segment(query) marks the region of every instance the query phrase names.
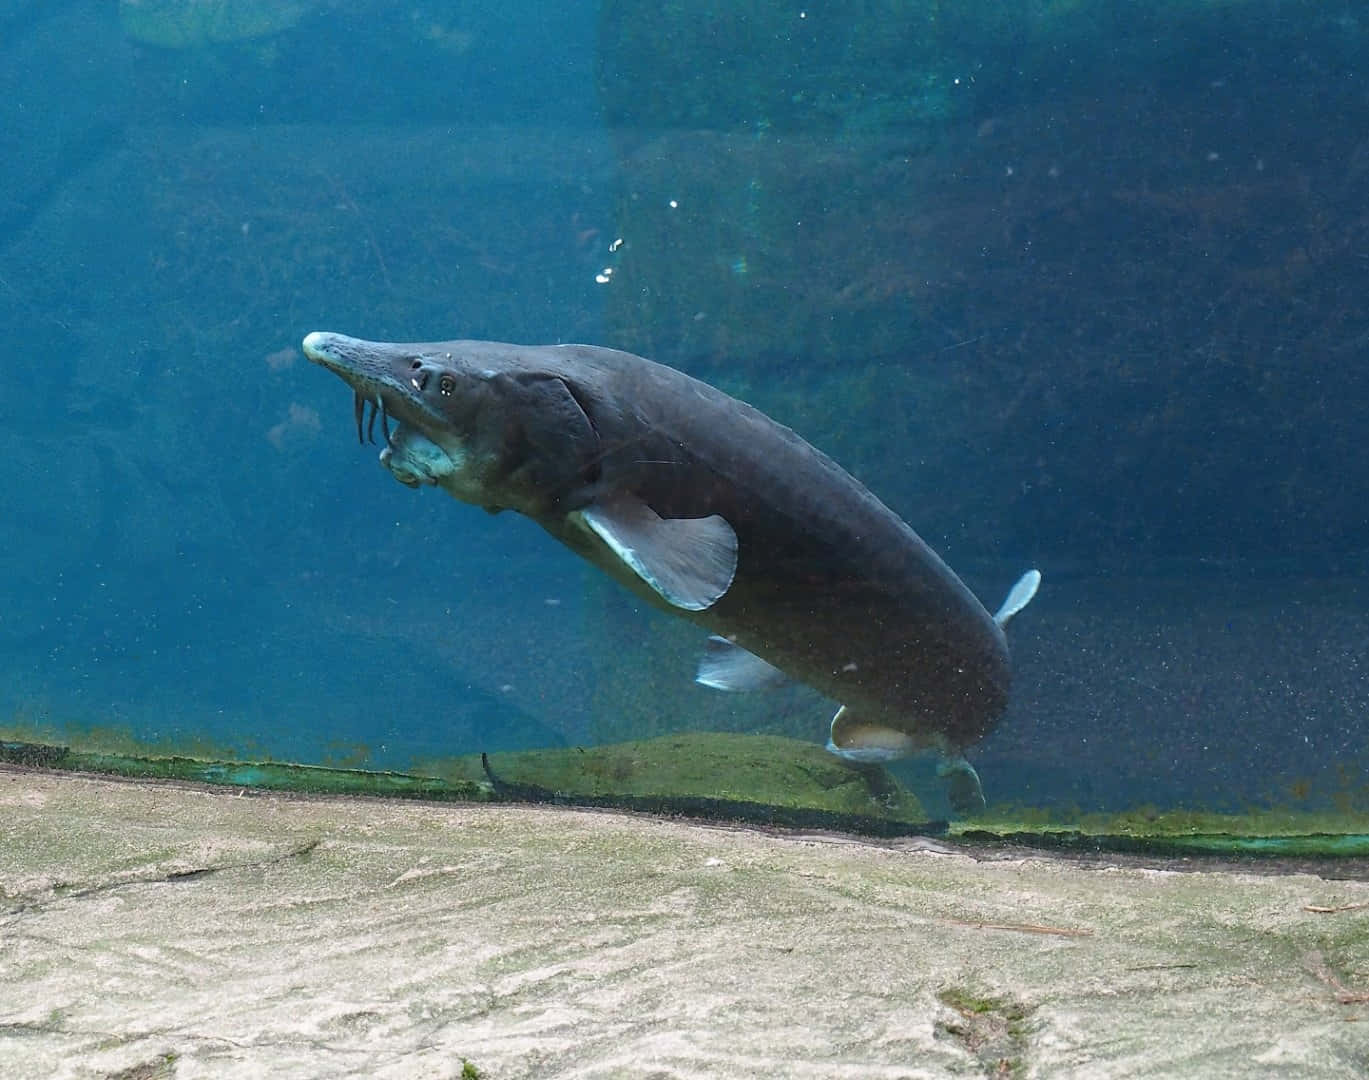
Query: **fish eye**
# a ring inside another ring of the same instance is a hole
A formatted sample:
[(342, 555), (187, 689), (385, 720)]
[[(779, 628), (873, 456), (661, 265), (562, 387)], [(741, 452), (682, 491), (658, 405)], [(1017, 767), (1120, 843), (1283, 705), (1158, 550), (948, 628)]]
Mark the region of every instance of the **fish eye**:
[(450, 374), (443, 374), (440, 379), (439, 384), (439, 389), (442, 395), (446, 396), (450, 396), (455, 392), (456, 384), (455, 378)]

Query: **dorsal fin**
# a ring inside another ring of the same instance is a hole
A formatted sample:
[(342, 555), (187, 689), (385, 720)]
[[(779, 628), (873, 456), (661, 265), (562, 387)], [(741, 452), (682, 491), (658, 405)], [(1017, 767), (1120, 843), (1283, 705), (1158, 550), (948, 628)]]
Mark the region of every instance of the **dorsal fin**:
[(1032, 569), (1023, 574), (1011, 589), (993, 618), (999, 627), (1003, 627), (1033, 599), (1043, 578), (1038, 570)]

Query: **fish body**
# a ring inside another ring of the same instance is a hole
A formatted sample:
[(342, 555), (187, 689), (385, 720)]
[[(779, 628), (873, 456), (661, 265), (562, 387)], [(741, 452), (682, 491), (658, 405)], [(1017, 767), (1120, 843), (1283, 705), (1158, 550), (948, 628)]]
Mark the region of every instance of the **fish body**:
[(354, 390), (359, 435), (368, 408), (384, 429), (382, 464), (411, 487), (430, 484), (491, 511), (512, 509), (533, 519), (559, 541), (656, 606), (711, 632), (698, 681), (722, 689), (750, 689), (788, 676), (843, 704), (831, 726), (829, 749), (853, 761), (878, 761), (930, 749), (943, 754), (953, 803), (967, 813), (983, 803), (977, 778), (962, 753), (992, 730), (1007, 706), (1012, 667), (1002, 625), (1032, 597), (1040, 575), (1029, 571), (997, 616), (992, 616), (940, 557), (897, 515), (829, 457), (753, 407), (675, 369), (620, 351), (585, 345), (525, 346), (492, 342), (382, 343), (317, 332), (303, 341), (307, 357), (342, 377)]

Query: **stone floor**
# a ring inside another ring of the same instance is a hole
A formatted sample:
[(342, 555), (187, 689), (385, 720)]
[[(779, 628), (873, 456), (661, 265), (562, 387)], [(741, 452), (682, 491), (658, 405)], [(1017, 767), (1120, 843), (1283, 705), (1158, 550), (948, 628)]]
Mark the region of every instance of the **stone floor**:
[(977, 858), (928, 841), (878, 844), (559, 808), (428, 805), (374, 800), (289, 798), (0, 770), (0, 1076), (147, 1079), (162, 1077), (907, 1077), (971, 1076), (1362, 1077), (1369, 1071), (1369, 886), (1364, 865), (1327, 863), (1320, 874), (1071, 861), (1010, 851)]

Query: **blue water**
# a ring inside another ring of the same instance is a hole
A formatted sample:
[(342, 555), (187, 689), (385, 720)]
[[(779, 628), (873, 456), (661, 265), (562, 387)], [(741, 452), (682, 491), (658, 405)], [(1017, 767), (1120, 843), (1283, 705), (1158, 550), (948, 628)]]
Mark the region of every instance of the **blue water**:
[(719, 696), (691, 683), (698, 634), (644, 608), (524, 521), (399, 487), (354, 440), (349, 391), (298, 353), (304, 333), (328, 329), (380, 340), (590, 341), (652, 355), (746, 398), (839, 459), (918, 529), (992, 609), (1022, 569), (1041, 566), (1044, 591), (1012, 628), (1018, 682), (1010, 714), (973, 756), (992, 798), (1058, 807), (1366, 805), (1365, 682), (1369, 355), (1369, 93), (1362, 66), (1369, 29), (1356, 4), (1289, 2), (1044, 5), (1024, 12), (973, 2), (933, 20), (919, 3), (751, 6), (502, 3), (12, 2), (0, 6), (0, 318), (8, 343), (1, 375), (0, 724), (54, 738), (110, 729), (156, 746), (398, 768), (469, 751), (612, 741), (685, 728), (778, 733), (824, 742), (832, 706), (797, 692), (762, 701)]

